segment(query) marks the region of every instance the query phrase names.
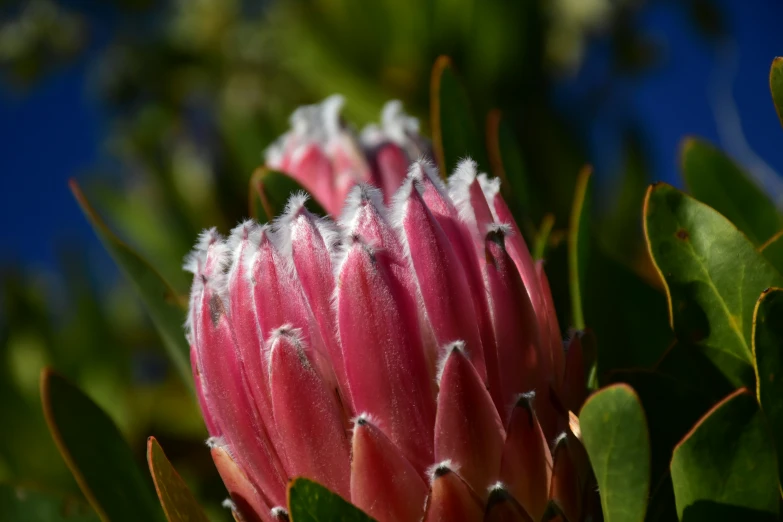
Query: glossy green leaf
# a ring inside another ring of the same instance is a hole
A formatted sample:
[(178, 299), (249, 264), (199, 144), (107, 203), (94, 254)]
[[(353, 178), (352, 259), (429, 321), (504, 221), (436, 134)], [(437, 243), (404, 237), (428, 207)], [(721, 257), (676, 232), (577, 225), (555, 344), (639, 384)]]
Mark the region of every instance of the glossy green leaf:
[(727, 520), (776, 520), (779, 511), (780, 495), (778, 488), (775, 452), (766, 424), (753, 395), (743, 388), (730, 395), (705, 415), (675, 449), (671, 463), (671, 473), (678, 516), (684, 522)]
[(462, 158), (471, 157), (477, 162), (480, 168), (486, 169), (489, 165), (485, 159), (484, 142), (481, 138), (471, 112), (469, 99), (466, 91), (455, 74), (450, 59), (445, 56), (439, 56), (433, 67), (430, 88), (430, 105), (433, 149), (443, 176), (451, 172)]
[[(270, 222), (283, 212), (291, 195), (296, 193), (307, 192), (290, 176), (281, 172), (270, 170), (264, 167), (259, 167), (253, 174), (249, 183), (249, 214), (261, 223)], [(316, 214), (322, 216), (326, 215), (323, 209), (311, 196), (306, 204), (307, 209)]]
[(608, 522), (641, 522), (645, 516), (650, 485), (650, 444), (645, 414), (637, 394), (628, 385), (618, 384), (600, 390), (588, 398), (579, 415), (582, 438), (598, 483), (604, 519)]
[(96, 404), (79, 389), (60, 376), (45, 368), (41, 376), (41, 395), (44, 413), (50, 431), (62, 455), (77, 481), (82, 491), (102, 520), (114, 522), (136, 522), (142, 520), (152, 522), (165, 520), (150, 485), (135, 462), (132, 452), (113, 422)]
[(25, 487), (16, 487), (2, 483), (0, 487), (0, 514), (3, 520), (18, 522), (97, 522), (99, 518), (82, 499), (67, 497)]
[(761, 245), (783, 227), (783, 222), (773, 202), (761, 188), (734, 162), (722, 152), (703, 140), (688, 137), (683, 143), (681, 157), (683, 174), (690, 193), (697, 199), (713, 208), (722, 214), (738, 228), (756, 245)]
[[(774, 288), (764, 292), (757, 302), (754, 319), (753, 349), (757, 383), (756, 392), (758, 400), (768, 422), (778, 451), (778, 473), (783, 474), (783, 288)], [(783, 485), (783, 475), (779, 479), (779, 484)]]
[(290, 483), (288, 489), (288, 502), (289, 512), (292, 522), (371, 522), (375, 520), (338, 495), (332, 492), (320, 484), (304, 478), (297, 478)]
[(783, 231), (780, 231), (773, 236), (763, 245), (759, 248), (759, 252), (769, 261), (772, 266), (776, 268), (779, 273), (783, 275)]
[(160, 446), (154, 437), (149, 437), (147, 448), (147, 459), (150, 472), (152, 476), (161, 506), (169, 522), (209, 522), (201, 507), (184, 481), (171, 464)]
[(569, 228), (568, 241), (569, 277), (572, 312), (573, 319), (572, 324), (577, 330), (582, 330), (586, 327), (583, 310), (583, 296), (585, 289), (587, 266), (587, 258), (589, 254), (590, 237), (589, 232), (589, 224), (591, 209), (591, 190), (592, 168), (586, 166), (580, 173), (577, 181)]
[(770, 72), (769, 80), (772, 97), (776, 111), (781, 122), (783, 125), (783, 58), (777, 56), (773, 61)]
[(753, 386), (754, 374), (751, 362), (753, 304), (760, 293), (768, 287), (783, 285), (783, 278), (756, 250), (743, 234), (718, 212), (666, 184), (658, 184), (649, 188), (645, 202), (644, 223), (649, 251), (666, 287), (669, 300), (670, 321), (677, 339), (681, 342), (698, 346), (735, 386)]
[(141, 257), (113, 234), (90, 204), (75, 181), (71, 180), (70, 187), (76, 200), (104, 246), (121, 270), (130, 281), (146, 308), (155, 327), (161, 338), (169, 356), (184, 382), (191, 389), (193, 388), (188, 345), (185, 339), (182, 325), (184, 321), (187, 305), (184, 299)]

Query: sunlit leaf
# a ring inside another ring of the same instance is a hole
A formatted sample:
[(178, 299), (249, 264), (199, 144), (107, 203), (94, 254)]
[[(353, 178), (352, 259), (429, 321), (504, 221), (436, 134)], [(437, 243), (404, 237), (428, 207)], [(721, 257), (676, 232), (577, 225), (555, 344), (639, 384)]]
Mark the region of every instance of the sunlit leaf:
[(148, 464), (162, 508), (169, 522), (209, 522), (201, 507), (186, 484), (168, 460), (161, 447), (154, 437), (149, 437), (147, 448), (147, 458)]
[(583, 442), (589, 456), (598, 484), (604, 518), (608, 522), (640, 522), (644, 519), (650, 487), (650, 443), (647, 426), (647, 421), (638, 396), (628, 385), (618, 384), (599, 390), (587, 400), (580, 413), (579, 418)]
[(755, 249), (745, 236), (724, 217), (714, 210), (666, 184), (656, 184), (649, 189), (645, 203), (645, 229), (649, 250), (667, 290), (671, 323), (676, 336), (682, 342), (698, 346), (735, 386), (753, 386), (754, 376), (751, 360), (753, 304), (760, 293), (768, 287), (783, 285), (783, 278)]
[(681, 156), (683, 174), (690, 193), (697, 199), (721, 213), (747, 236), (756, 245), (762, 244), (783, 227), (783, 221), (772, 200), (739, 166), (722, 152), (703, 140), (695, 138), (688, 138), (683, 142)]
[(49, 369), (45, 369), (41, 376), (41, 396), (45, 417), (51, 433), (62, 455), (72, 472), (85, 496), (101, 518), (112, 522), (139, 521), (162, 522), (164, 518), (151, 487), (134, 460), (132, 452), (112, 421), (96, 404), (79, 389)]

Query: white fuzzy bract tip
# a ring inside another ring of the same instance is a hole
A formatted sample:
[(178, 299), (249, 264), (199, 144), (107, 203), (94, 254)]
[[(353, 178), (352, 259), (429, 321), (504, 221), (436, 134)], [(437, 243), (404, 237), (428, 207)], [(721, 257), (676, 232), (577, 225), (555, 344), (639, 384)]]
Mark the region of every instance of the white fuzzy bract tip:
[(484, 173), (480, 173), (477, 178), (480, 186), (488, 203), (488, 205), (494, 220), (498, 221), (497, 213), (495, 208), (494, 201), (500, 192), (501, 182), (499, 178), (490, 178)]
[(379, 420), (377, 419), (369, 413), (363, 412), (356, 416), (351, 421), (354, 427), (359, 426), (371, 425), (372, 426), (379, 427)]
[(289, 512), (283, 507), (277, 506), (270, 509), (270, 514), (273, 519), (286, 521), (289, 520)]
[(511, 225), (506, 223), (496, 223), (498, 222), (487, 225), (486, 235), (491, 235), (499, 237), (504, 239), (510, 237), (513, 233), (513, 229)]
[(432, 486), (436, 479), (450, 473), (454, 473), (459, 470), (459, 466), (451, 460), (447, 459), (431, 466), (426, 470), (426, 474), (430, 479), (430, 483)]
[(386, 208), (383, 202), (383, 194), (381, 190), (369, 184), (361, 183), (354, 186), (350, 191), (345, 201), (342, 213), (338, 221), (339, 225), (348, 233), (352, 233), (355, 229), (357, 218), (360, 212), (365, 206), (369, 206), (384, 219), (386, 219)]
[(457, 340), (443, 346), (436, 368), (436, 382), (439, 384), (449, 358), (454, 351), (459, 352), (468, 359), (468, 354), (466, 344), (463, 340)]
[(498, 481), (488, 487), (488, 492), (491, 494), (495, 492), (507, 492), (507, 488), (505, 484), (499, 481)]

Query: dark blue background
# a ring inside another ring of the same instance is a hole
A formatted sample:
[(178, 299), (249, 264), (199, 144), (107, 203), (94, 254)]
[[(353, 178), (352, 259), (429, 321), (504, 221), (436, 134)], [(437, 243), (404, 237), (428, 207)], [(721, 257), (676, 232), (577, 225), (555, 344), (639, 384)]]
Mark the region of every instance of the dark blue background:
[[(606, 70), (607, 52), (601, 39), (592, 44), (583, 67), (578, 76), (563, 81), (556, 93), (559, 106), (572, 114), (590, 146), (590, 151), (599, 173), (612, 171), (617, 164), (617, 124), (630, 119), (638, 122), (644, 130), (644, 147), (650, 157), (654, 179), (680, 184), (676, 161), (679, 142), (684, 135), (696, 134), (721, 143), (710, 98), (710, 86), (718, 71), (728, 71), (733, 51), (737, 68), (732, 90), (747, 142), (757, 155), (779, 172), (783, 172), (783, 134), (769, 95), (768, 72), (773, 57), (783, 54), (783, 2), (774, 0), (758, 1), (728, 0), (722, 3), (732, 37), (728, 47), (716, 48), (697, 35), (680, 10), (672, 5), (644, 8), (640, 26), (663, 44), (663, 60), (660, 65), (640, 76), (613, 84), (609, 101), (591, 113), (574, 103), (586, 86), (601, 79)], [(58, 241), (76, 241), (97, 253), (100, 248), (67, 189), (67, 179), (85, 171), (101, 159), (103, 134), (108, 121), (90, 90), (90, 62), (100, 50), (103, 35), (78, 62), (53, 73), (26, 93), (0, 84), (0, 225), (0, 264), (15, 262), (43, 268), (55, 266)]]

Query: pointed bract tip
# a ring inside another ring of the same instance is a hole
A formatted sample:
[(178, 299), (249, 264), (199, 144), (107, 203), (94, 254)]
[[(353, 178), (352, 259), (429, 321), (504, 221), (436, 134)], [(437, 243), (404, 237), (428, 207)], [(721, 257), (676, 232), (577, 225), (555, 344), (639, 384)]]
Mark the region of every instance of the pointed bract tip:
[(296, 328), (292, 325), (287, 323), (276, 328), (271, 331), (268, 341), (267, 341), (270, 346), (280, 339), (286, 339), (294, 345), (298, 347), (303, 344), (303, 337), (301, 329)]
[(221, 435), (216, 437), (210, 437), (206, 439), (206, 443), (207, 447), (211, 449), (216, 448), (224, 449), (226, 445), (224, 438)]
[(300, 190), (293, 193), (289, 198), (280, 220), (289, 223), (298, 216), (301, 212), (308, 212), (305, 205), (310, 199), (309, 195), (305, 192)]
[(443, 346), (441, 349), (441, 354), (436, 369), (436, 382), (440, 383), (444, 371), (447, 363), (451, 355), (456, 352), (462, 354), (465, 358), (469, 359), (466, 344), (463, 340), (457, 340)]
[(275, 520), (284, 521), (289, 521), (289, 514), (287, 510), (283, 507), (278, 506), (271, 508), (270, 513), (271, 517)]
[(481, 188), (487, 200), (490, 204), (490, 208), (493, 209), (495, 205), (492, 205), (493, 200), (500, 193), (501, 179), (496, 177), (490, 178), (486, 173), (480, 173), (477, 177)]
[(497, 481), (489, 486), (487, 490), (490, 495), (495, 494), (507, 494), (507, 489), (504, 483)]
[(226, 509), (230, 510), (234, 512), (237, 512), (237, 507), (235, 503), (229, 498), (227, 498), (222, 501), (221, 506)]
[(379, 427), (379, 421), (373, 416), (370, 413), (364, 412), (351, 419), (351, 420), (355, 427), (363, 427), (370, 426)]
[(493, 241), (501, 245), (505, 245), (505, 240), (513, 234), (513, 229), (511, 225), (506, 223), (494, 223), (487, 225), (486, 236), (487, 241)]
[(568, 440), (568, 435), (565, 431), (561, 433), (554, 439), (552, 446), (553, 450), (552, 451), (553, 455), (555, 450), (560, 444), (566, 444)]
[(515, 407), (524, 407), (528, 408), (532, 406), (536, 396), (535, 390), (530, 390), (530, 391), (518, 394), (515, 400)]
[(216, 227), (203, 230), (199, 235), (197, 241), (193, 248), (185, 257), (183, 264), (183, 269), (196, 275), (200, 274), (204, 266), (209, 248), (216, 243), (222, 241), (222, 237), (218, 232)]
[(353, 186), (349, 192), (346, 198), (343, 206), (343, 210), (338, 220), (339, 225), (350, 234), (354, 231), (356, 218), (364, 207), (368, 206), (374, 210), (385, 220), (387, 216), (386, 208), (383, 202), (383, 192), (378, 188), (366, 183), (360, 183)]
[(430, 484), (434, 483), (437, 479), (451, 473), (458, 471), (458, 467), (452, 460), (448, 459), (430, 466), (426, 471), (426, 475), (430, 478)]

